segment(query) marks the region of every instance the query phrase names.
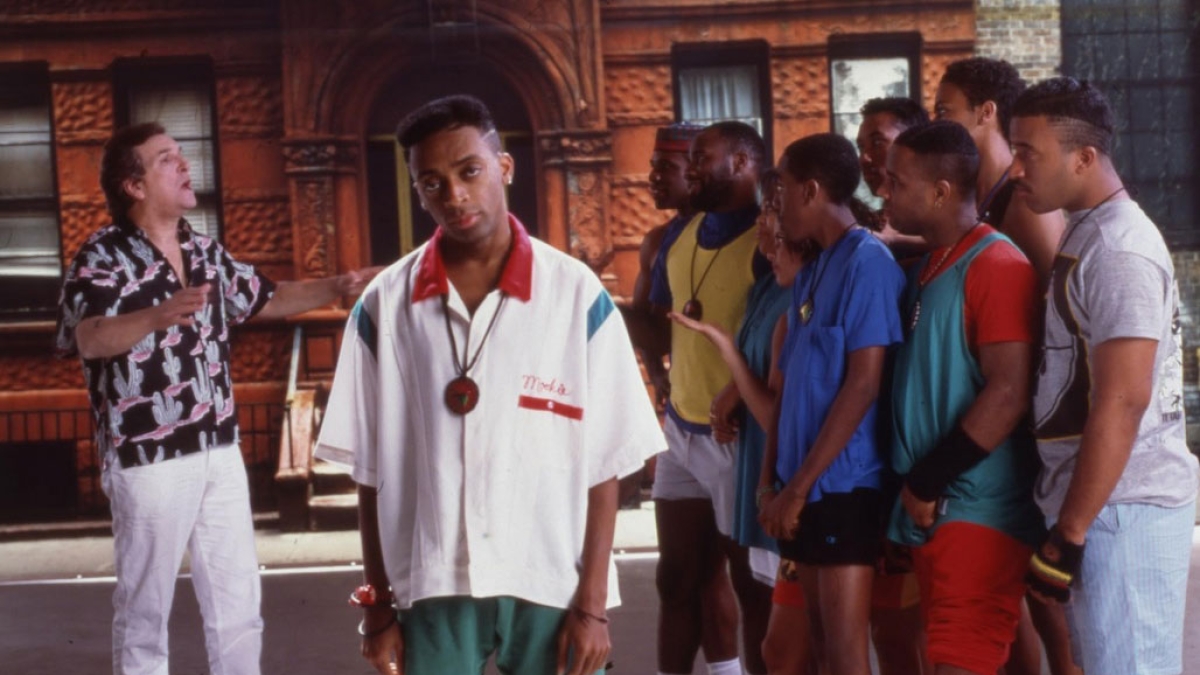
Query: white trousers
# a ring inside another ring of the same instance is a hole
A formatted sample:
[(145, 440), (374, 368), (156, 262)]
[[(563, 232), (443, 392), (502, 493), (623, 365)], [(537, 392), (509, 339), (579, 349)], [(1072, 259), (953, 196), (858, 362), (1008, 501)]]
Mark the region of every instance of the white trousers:
[(185, 549), (190, 553), (192, 580), (202, 615), (210, 675), (259, 675), (263, 624), (260, 612), (261, 591), (245, 467), (238, 446), (230, 445), (153, 464), (124, 469), (115, 460), (105, 465), (101, 481), (112, 508), (117, 585), (113, 598), (113, 668), (115, 675), (168, 675), (168, 624), (177, 577)]

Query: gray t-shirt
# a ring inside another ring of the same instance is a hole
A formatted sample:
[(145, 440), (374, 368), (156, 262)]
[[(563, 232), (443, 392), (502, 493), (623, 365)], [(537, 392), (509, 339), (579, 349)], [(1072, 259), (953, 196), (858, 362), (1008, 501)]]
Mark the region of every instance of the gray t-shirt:
[(1095, 347), (1114, 338), (1146, 338), (1158, 341), (1154, 378), (1154, 394), (1139, 427), (1128, 464), (1108, 503), (1144, 503), (1170, 507), (1182, 506), (1196, 499), (1198, 486), (1197, 461), (1186, 445), (1182, 384), (1182, 358), (1178, 292), (1171, 258), (1159, 230), (1132, 199), (1107, 202), (1090, 213), (1082, 211), (1069, 214), (1065, 239), (1055, 259), (1047, 300), (1043, 356), (1037, 375), (1034, 410), (1039, 452), (1044, 466), (1035, 489), (1036, 502), (1051, 521), (1056, 521), (1070, 484), (1090, 406), (1091, 381), (1090, 364)]

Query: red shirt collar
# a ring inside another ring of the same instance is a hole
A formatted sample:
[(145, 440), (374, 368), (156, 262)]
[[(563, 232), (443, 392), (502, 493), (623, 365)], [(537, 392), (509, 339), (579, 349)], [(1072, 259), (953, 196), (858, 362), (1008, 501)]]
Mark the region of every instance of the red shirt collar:
[[(531, 298), (533, 261), (533, 248), (527, 231), (516, 217), (510, 213), (508, 219), (513, 242), (498, 284), (499, 290), (526, 303)], [(443, 232), (439, 226), (426, 248), (421, 260), (411, 301), (415, 303), (449, 293), (449, 284), (440, 250), (440, 243)]]

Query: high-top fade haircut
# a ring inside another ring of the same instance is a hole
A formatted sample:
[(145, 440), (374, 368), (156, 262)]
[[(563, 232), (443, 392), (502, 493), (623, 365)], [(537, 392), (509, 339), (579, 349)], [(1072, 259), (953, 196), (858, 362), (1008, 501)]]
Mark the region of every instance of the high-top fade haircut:
[(849, 205), (861, 179), (861, 169), (856, 148), (845, 138), (840, 135), (831, 133), (822, 133), (808, 136), (792, 142), (784, 152), (785, 165), (781, 168), (797, 182), (815, 180), (829, 194), (829, 201), (837, 205)]
[(125, 127), (115, 132), (104, 145), (100, 170), (100, 183), (106, 199), (108, 209), (114, 220), (125, 220), (128, 216), (128, 211), (135, 200), (124, 190), (124, 183), (128, 180), (136, 180), (145, 176), (145, 168), (135, 149), (153, 137), (167, 133), (164, 127), (156, 122), (147, 122), (141, 124)]
[(917, 156), (923, 173), (934, 181), (944, 180), (955, 187), (967, 200), (973, 200), (980, 164), (978, 150), (968, 131), (958, 123), (949, 121), (937, 121), (924, 125), (910, 128), (901, 133), (894, 141), (895, 146), (907, 148)]
[(1114, 114), (1107, 98), (1096, 88), (1086, 81), (1081, 82), (1071, 77), (1060, 77), (1043, 81), (1027, 89), (1017, 100), (1013, 114), (1015, 118), (1045, 116), (1056, 132), (1060, 143), (1069, 151), (1088, 146), (1093, 147), (1105, 155), (1111, 155), (1111, 148), (1116, 127)]
[(396, 134), (399, 143), (404, 148), (406, 159), (411, 159), (411, 149), (415, 146), (436, 133), (466, 127), (475, 127), (492, 149), (499, 154), (501, 150), (500, 142), (492, 115), (484, 103), (477, 98), (467, 95), (453, 95), (430, 101), (410, 113), (399, 123)]
[(1025, 88), (1025, 84), (1015, 67), (1007, 61), (978, 57), (974, 57), (954, 62), (948, 66), (940, 82), (950, 84), (962, 91), (973, 109), (990, 100), (995, 103), (997, 110), (997, 120), (1002, 134), (1007, 140), (1014, 104)]
[(916, 101), (906, 97), (871, 98), (860, 108), (860, 113), (863, 117), (883, 113), (891, 114), (902, 127), (907, 128), (927, 123), (929, 119), (927, 111)]
[(721, 121), (713, 124), (706, 128), (715, 130), (720, 138), (728, 142), (731, 152), (744, 151), (759, 168), (769, 165), (767, 164), (765, 144), (761, 136), (755, 128), (745, 123), (738, 121)]

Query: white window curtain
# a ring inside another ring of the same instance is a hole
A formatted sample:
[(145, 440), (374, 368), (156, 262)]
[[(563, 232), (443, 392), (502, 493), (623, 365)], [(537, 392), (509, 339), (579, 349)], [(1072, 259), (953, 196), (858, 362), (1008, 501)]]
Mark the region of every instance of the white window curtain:
[(682, 121), (705, 125), (724, 120), (738, 120), (749, 124), (762, 133), (762, 116), (759, 93), (757, 68), (752, 65), (679, 69), (680, 106)]
[(185, 215), (188, 221), (196, 231), (216, 238), (219, 231), (219, 221), (216, 206), (215, 157), (212, 120), (213, 108), (209, 89), (201, 84), (166, 88), (160, 87), (136, 89), (131, 93), (130, 108), (130, 123), (159, 122), (180, 145), (183, 154), (189, 164), (193, 188), (197, 196), (198, 207)]
[[(49, 102), (39, 105), (20, 103), (6, 105), (0, 96), (0, 215), (0, 277), (57, 277), (60, 272), (58, 219), (53, 204), (55, 181), (52, 158)], [(42, 201), (46, 206), (34, 205)]]

